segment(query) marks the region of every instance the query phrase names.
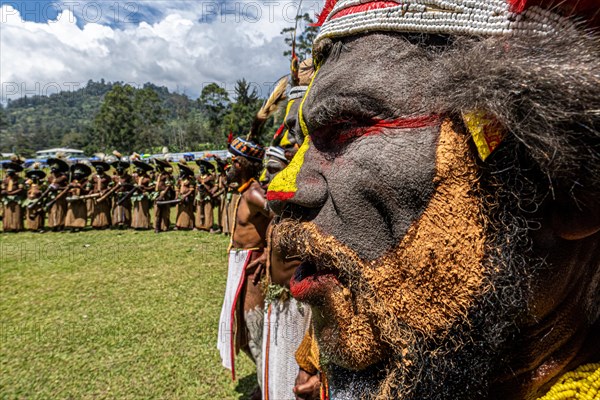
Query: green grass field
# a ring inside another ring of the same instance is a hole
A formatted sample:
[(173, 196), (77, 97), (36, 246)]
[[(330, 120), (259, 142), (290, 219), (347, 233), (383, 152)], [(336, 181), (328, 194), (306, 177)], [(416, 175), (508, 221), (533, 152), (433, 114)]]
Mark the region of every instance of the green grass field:
[(5, 399), (235, 399), (247, 397), (256, 384), (254, 365), (243, 353), (237, 359), (238, 381), (232, 382), (230, 373), (221, 366), (216, 344), (218, 322), (226, 278), (227, 237), (199, 232), (172, 232), (157, 234), (151, 232), (86, 230), (80, 233), (34, 233), (0, 234), (0, 398)]

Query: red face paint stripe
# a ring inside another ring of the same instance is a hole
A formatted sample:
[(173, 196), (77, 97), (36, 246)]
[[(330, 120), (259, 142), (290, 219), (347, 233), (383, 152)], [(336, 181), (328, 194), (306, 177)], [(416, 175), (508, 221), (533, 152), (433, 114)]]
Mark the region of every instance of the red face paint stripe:
[(332, 16), (331, 20), (348, 15), (366, 11), (395, 7), (401, 5), (397, 2), (391, 1), (377, 1), (373, 2), (365, 3), (346, 8), (341, 10)]
[(281, 192), (267, 191), (266, 199), (270, 201), (274, 200), (278, 200), (283, 201), (289, 200), (294, 197), (295, 193), (296, 192)]
[(282, 123), (275, 134), (273, 139), (275, 139), (279, 137), (281, 135), (285, 128), (285, 125)]
[(343, 134), (339, 135), (336, 141), (342, 143), (355, 137), (360, 137), (377, 135), (382, 133), (384, 129), (415, 129), (439, 125), (441, 121), (441, 117), (438, 115), (430, 115), (411, 118), (401, 118), (389, 121), (387, 120), (380, 120), (365, 128), (359, 128)]

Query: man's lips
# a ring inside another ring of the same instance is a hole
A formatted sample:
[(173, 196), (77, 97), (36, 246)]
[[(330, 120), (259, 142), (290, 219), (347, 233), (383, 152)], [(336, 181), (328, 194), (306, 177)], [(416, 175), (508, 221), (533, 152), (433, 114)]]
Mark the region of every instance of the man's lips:
[(290, 281), (290, 290), (293, 297), (302, 302), (311, 303), (317, 302), (323, 298), (325, 291), (336, 285), (340, 284), (336, 273), (332, 270), (320, 270), (313, 264), (309, 262), (303, 262), (296, 268), (295, 272)]

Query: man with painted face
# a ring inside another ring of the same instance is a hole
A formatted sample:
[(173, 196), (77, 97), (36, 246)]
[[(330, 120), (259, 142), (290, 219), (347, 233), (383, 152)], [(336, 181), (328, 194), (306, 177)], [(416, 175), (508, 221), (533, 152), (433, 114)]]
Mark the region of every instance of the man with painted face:
[(176, 198), (180, 201), (177, 205), (175, 229), (190, 230), (194, 228), (194, 205), (193, 205), (195, 190), (195, 181), (193, 172), (187, 165), (186, 161), (182, 159), (178, 164), (178, 166), (180, 173), (177, 183), (176, 192)]
[(300, 109), (300, 125), (307, 138), (288, 168), (275, 177), (269, 188), (270, 207), (291, 218), (275, 228), (276, 246), (287, 256), (303, 259), (290, 283), (293, 296), (312, 305), (315, 331), (332, 398), (459, 399), (489, 398), (522, 399), (575, 397), (576, 391), (593, 399), (593, 373), (599, 369), (600, 255), (600, 134), (600, 84), (600, 44), (597, 33), (598, 1), (463, 1), (358, 2), (342, 0), (326, 6), (314, 50), (318, 70)]
[[(45, 214), (43, 205), (40, 203), (41, 198), (45, 191), (45, 186), (44, 178), (46, 177), (46, 173), (40, 169), (40, 163), (34, 163), (31, 170), (26, 172), (27, 179), (26, 183), (27, 193), (27, 198), (23, 205), (26, 211), (25, 226), (28, 230), (40, 232), (44, 231)], [(35, 206), (30, 208), (30, 204)]]
[[(268, 286), (263, 327), (263, 399), (284, 399), (292, 397), (299, 369), (299, 365), (294, 356), (309, 326), (311, 320), (310, 308), (290, 297), (289, 288), (290, 278), (298, 264), (297, 259), (286, 259), (274, 246), (268, 246), (269, 251), (265, 253), (265, 262), (267, 266), (266, 282)], [(284, 122), (274, 137), (271, 146), (266, 149), (265, 166), (260, 182), (264, 190), (267, 190), (270, 183), (289, 163), (298, 149), (296, 132), (298, 107), (312, 75), (312, 60), (307, 60), (300, 65), (299, 79), (290, 79), (297, 84), (289, 90)], [(269, 243), (273, 240), (272, 229), (268, 229)], [(292, 74), (296, 71), (292, 67)]]
[(154, 203), (154, 229), (155, 233), (168, 231), (170, 227), (170, 220), (171, 202), (176, 194), (173, 188), (172, 166), (167, 160), (156, 159), (155, 161), (157, 173), (154, 186), (155, 190), (153, 195)]
[(212, 193), (213, 193), (215, 188), (214, 165), (206, 159), (195, 160), (199, 168), (199, 173), (196, 179), (196, 188), (197, 186), (195, 201), (196, 208), (195, 219), (195, 229), (206, 231), (211, 231), (213, 227), (214, 221)]
[(95, 229), (105, 229), (111, 227), (111, 206), (110, 191), (112, 186), (114, 186), (110, 176), (108, 176), (106, 172), (110, 169), (110, 165), (103, 161), (92, 161), (91, 163), (96, 170), (96, 174), (93, 175), (91, 180), (92, 186), (91, 193), (97, 195), (97, 196), (94, 200), (93, 212), (91, 218), (91, 226)]
[(60, 158), (50, 158), (46, 161), (50, 167), (51, 172), (48, 178), (49, 190), (44, 203), (50, 205), (46, 211), (48, 216), (47, 223), (48, 227), (54, 231), (60, 230), (64, 229), (67, 206), (66, 196), (63, 195), (68, 188), (69, 178), (66, 173), (69, 171), (69, 166), (65, 161)]
[(150, 196), (153, 190), (153, 183), (148, 173), (153, 168), (148, 164), (137, 159), (132, 161), (135, 167), (135, 172), (133, 179), (137, 189), (131, 196), (133, 206), (132, 221), (131, 226), (133, 229), (142, 230), (150, 229), (152, 227), (150, 217)]
[(116, 172), (112, 178), (112, 184), (120, 186), (114, 191), (114, 203), (112, 209), (112, 226), (121, 229), (129, 228), (131, 224), (132, 214), (131, 216), (132, 206), (129, 193), (133, 188), (133, 179), (128, 171), (131, 163), (119, 160), (112, 163), (112, 166)]
[(85, 228), (87, 220), (87, 211), (86, 200), (79, 197), (86, 195), (91, 188), (91, 183), (87, 181), (89, 176), (92, 172), (90, 167), (81, 163), (72, 164), (71, 166), (72, 179), (69, 185), (69, 196), (67, 199), (67, 211), (65, 221), (65, 227), (73, 232), (77, 232)]
[(256, 264), (251, 270), (247, 267), (262, 255), (266, 246), (266, 232), (271, 216), (266, 206), (265, 194), (257, 180), (262, 167), (262, 160), (265, 151), (261, 146), (241, 138), (237, 138), (230, 144), (229, 151), (234, 154), (232, 166), (227, 173), (229, 182), (237, 182), (240, 196), (236, 206), (234, 227), (231, 237), (227, 283), (219, 327), (218, 346), (224, 366), (232, 371), (235, 378), (235, 355), (241, 348), (250, 356), (257, 366), (258, 385), (262, 384), (261, 372), (262, 358), (262, 333), (264, 297), (259, 282), (261, 268)]
[(21, 204), (26, 196), (24, 181), (18, 174), (24, 169), (20, 164), (13, 162), (7, 162), (2, 164), (2, 169), (6, 171), (6, 176), (2, 181), (0, 191), (0, 195), (4, 206), (3, 227), (3, 232), (20, 232), (23, 228), (23, 213)]

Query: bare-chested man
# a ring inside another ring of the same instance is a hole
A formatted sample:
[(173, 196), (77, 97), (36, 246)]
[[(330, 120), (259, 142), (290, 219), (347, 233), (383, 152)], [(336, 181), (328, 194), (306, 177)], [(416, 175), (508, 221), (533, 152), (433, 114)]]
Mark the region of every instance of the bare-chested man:
[(238, 138), (231, 143), (230, 150), (234, 155), (232, 167), (228, 171), (228, 179), (239, 184), (238, 191), (241, 195), (236, 206), (235, 223), (230, 246), (227, 286), (220, 320), (218, 346), (225, 367), (231, 370), (235, 378), (234, 357), (240, 348), (247, 352), (256, 363), (258, 382), (261, 383), (261, 360), (262, 332), (264, 296), (258, 285), (261, 269), (258, 265), (252, 269), (247, 268), (251, 263), (262, 255), (266, 245), (266, 231), (272, 216), (266, 206), (265, 193), (256, 179), (262, 168), (263, 148), (251, 142)]

